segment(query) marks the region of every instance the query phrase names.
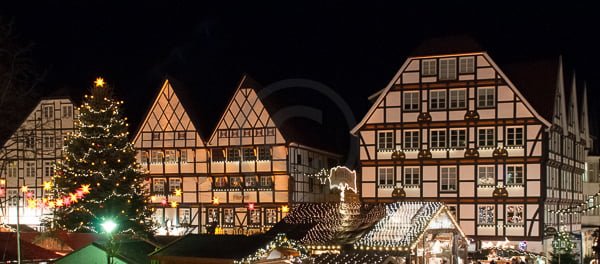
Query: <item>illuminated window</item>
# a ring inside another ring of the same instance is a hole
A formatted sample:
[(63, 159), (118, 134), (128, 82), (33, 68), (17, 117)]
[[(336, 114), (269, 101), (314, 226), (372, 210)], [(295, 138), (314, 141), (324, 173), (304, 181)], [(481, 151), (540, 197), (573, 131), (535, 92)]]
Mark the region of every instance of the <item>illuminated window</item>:
[(450, 90), (449, 91), (449, 108), (452, 109), (462, 109), (466, 108), (466, 89), (452, 89)]
[(12, 161), (8, 163), (8, 177), (12, 177), (11, 178), (19, 176), (18, 175), (18, 170), (17, 163), (16, 161)]
[(172, 149), (167, 149), (169, 150), (165, 150), (165, 163), (175, 163), (177, 162), (176, 151)]
[(440, 190), (443, 191), (456, 191), (457, 183), (456, 184), (457, 179), (456, 175), (457, 171), (456, 167), (442, 167), (441, 169), (440, 182)]
[(506, 174), (506, 180), (505, 178), (506, 185), (521, 185), (524, 183), (523, 170), (523, 166), (519, 165), (509, 165), (511, 166), (506, 166), (507, 173)]
[(507, 146), (522, 146), (523, 144), (523, 128), (521, 127), (510, 127), (506, 129), (507, 135), (507, 137), (506, 142)]
[(230, 176), (229, 186), (232, 188), (241, 188), (243, 185), (243, 177), (239, 176), (232, 176), (231, 178)]
[(478, 185), (483, 186), (495, 186), (495, 167), (493, 166), (479, 166), (478, 169)]
[(224, 208), (223, 210), (224, 218), (223, 216), (224, 224), (234, 225), (234, 210), (231, 208)]
[(403, 95), (403, 110), (408, 111), (415, 111), (419, 110), (419, 103), (420, 105), (419, 98), (419, 94), (418, 90), (413, 92), (404, 92)]
[(141, 163), (148, 163), (149, 161), (149, 156), (147, 151), (140, 151)]
[(506, 215), (507, 219), (507, 223), (512, 224), (523, 224), (524, 222), (524, 213), (523, 206), (521, 205), (509, 205), (505, 208), (507, 208)]
[(378, 184), (381, 186), (393, 186), (394, 182), (394, 174), (393, 172), (394, 168), (388, 167), (384, 168), (379, 168), (378, 173)]
[(188, 224), (190, 223), (191, 215), (191, 208), (179, 208), (179, 213), (178, 218), (179, 224)]
[(466, 130), (464, 129), (451, 129), (450, 132), (450, 147), (455, 148), (462, 148), (466, 147)]
[(222, 176), (220, 177), (214, 177), (214, 182), (213, 184), (214, 188), (226, 188), (228, 186), (227, 177)]
[(208, 208), (207, 211), (207, 223), (211, 223), (215, 222), (218, 223), (219, 221), (219, 212), (218, 208)]
[(419, 147), (419, 131), (417, 130), (414, 130), (410, 131), (404, 131), (404, 148), (407, 149), (418, 149)]
[(440, 69), (439, 76), (440, 80), (452, 80), (456, 79), (456, 59), (454, 58), (449, 58), (447, 59), (440, 59)]
[(261, 223), (261, 213), (259, 209), (255, 209), (253, 210), (249, 210), (249, 224), (257, 225)]
[(421, 63), (422, 71), (421, 71), (423, 76), (433, 76), (437, 74), (437, 68), (436, 61), (435, 59), (431, 59), (429, 60), (422, 60)]
[(419, 185), (420, 179), (420, 168), (416, 167), (412, 168), (404, 168), (404, 185), (409, 186), (414, 186)]
[(182, 189), (182, 180), (179, 178), (170, 178), (169, 181), (169, 191), (172, 195), (177, 189), (180, 190)]
[(477, 93), (478, 95), (477, 100), (478, 98), (477, 103), (478, 107), (494, 107), (495, 105), (495, 89), (493, 88), (478, 88)]
[[(12, 189), (8, 189), (10, 190), (7, 190), (8, 196), (8, 198), (15, 197), (18, 195), (19, 190)], [(8, 206), (17, 206), (18, 204), (18, 200), (20, 199), (9, 199), (8, 202)]]
[(162, 163), (164, 154), (163, 153), (163, 152), (156, 150), (152, 150), (151, 153), (151, 163), (155, 164), (160, 163)]
[(277, 209), (275, 208), (267, 208), (265, 209), (266, 219), (266, 224), (272, 225), (276, 223), (277, 223)]
[(444, 130), (431, 130), (430, 143), (431, 148), (445, 148), (446, 146), (446, 131)]
[(393, 132), (389, 131), (384, 131), (386, 132), (378, 132), (378, 149), (383, 150), (392, 150), (393, 148), (394, 143), (393, 142)]
[(459, 73), (473, 73), (474, 71), (475, 57), (471, 56), (469, 57), (463, 57), (459, 58)]
[(240, 161), (240, 149), (238, 148), (228, 148), (227, 151), (227, 161)]
[(444, 90), (433, 90), (431, 91), (430, 92), (430, 109), (433, 110), (438, 110), (445, 109), (446, 107), (446, 91)]
[(483, 129), (478, 129), (478, 146), (481, 147), (491, 147), (495, 146), (495, 142), (494, 129), (492, 128), (485, 128)]
[(163, 194), (165, 190), (165, 186), (166, 180), (163, 178), (156, 178), (154, 179), (153, 180), (153, 192), (161, 194)]
[(245, 187), (250, 188), (254, 188), (258, 186), (258, 176), (245, 176), (244, 180), (245, 186)]
[(492, 205), (479, 205), (478, 208), (478, 224), (483, 225), (491, 225), (495, 224), (495, 207)]

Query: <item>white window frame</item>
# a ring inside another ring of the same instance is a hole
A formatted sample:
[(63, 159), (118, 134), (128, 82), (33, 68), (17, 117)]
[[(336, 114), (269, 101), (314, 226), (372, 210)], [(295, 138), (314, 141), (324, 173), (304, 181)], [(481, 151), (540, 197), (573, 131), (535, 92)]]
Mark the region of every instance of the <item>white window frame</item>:
[(158, 150), (151, 150), (150, 155), (150, 160), (151, 164), (159, 164), (163, 162), (164, 154), (162, 151)]
[[(479, 128), (478, 131), (478, 147), (493, 147), (496, 145), (495, 142), (495, 129), (493, 128)], [(481, 143), (483, 142), (484, 144)]]
[(466, 129), (450, 129), (449, 146), (452, 148), (465, 148), (467, 144), (467, 142)]
[(467, 89), (450, 89), (449, 92), (449, 109), (464, 109), (467, 107), (466, 100), (467, 102), (466, 90)]
[(437, 89), (439, 90), (431, 90), (429, 94), (429, 105), (430, 103), (429, 108), (431, 110), (442, 110), (446, 109), (446, 98), (447, 100), (446, 94), (446, 90), (441, 90)]
[(381, 167), (379, 168), (378, 169), (378, 173), (377, 182), (378, 186), (392, 187), (394, 184), (394, 168), (392, 167)]
[[(441, 167), (440, 170), (440, 186), (439, 188), (441, 192), (456, 192), (457, 190), (457, 167)], [(450, 187), (453, 186), (453, 188)]]
[(278, 222), (277, 219), (278, 217), (277, 208), (266, 208), (265, 211), (265, 223), (269, 225), (273, 225)]
[(480, 108), (488, 108), (495, 107), (496, 103), (495, 87), (481, 87), (477, 89), (477, 106)]
[(70, 105), (63, 105), (62, 108), (62, 117), (65, 118), (71, 118), (72, 116), (72, 106)]
[[(522, 185), (525, 183), (524, 174), (524, 166), (522, 165), (507, 165), (506, 168), (505, 185)], [(510, 178), (509, 174), (511, 174)]]
[(48, 161), (45, 161), (44, 164), (44, 178), (47, 178), (52, 177), (53, 173), (53, 169), (52, 162)]
[(418, 130), (405, 130), (403, 133), (403, 144), (404, 142), (403, 148), (406, 149), (417, 149), (419, 148), (420, 140), (420, 131)]
[(180, 149), (179, 152), (180, 158), (179, 156), (179, 161), (182, 163), (187, 163), (188, 161), (187, 157), (188, 157), (187, 149)]
[(378, 150), (393, 150), (394, 148), (394, 132), (392, 131), (378, 131), (377, 134), (377, 146)]
[(18, 175), (18, 165), (17, 161), (10, 161), (7, 165), (7, 170), (8, 174), (7, 176), (11, 178), (17, 177)]
[(496, 170), (495, 166), (491, 165), (479, 165), (477, 171), (477, 185), (480, 186), (495, 186), (496, 184), (495, 176)]
[(446, 138), (447, 134), (445, 129), (432, 129), (430, 132), (430, 146), (432, 149), (437, 148), (446, 148)]
[(30, 161), (26, 161), (28, 162), (25, 162), (25, 177), (27, 177), (32, 178), (36, 176), (36, 169), (35, 162)]
[(50, 135), (44, 135), (43, 138), (43, 148), (46, 149), (50, 149), (54, 148), (54, 137)]
[(180, 178), (169, 178), (169, 190), (170, 194), (174, 194), (177, 189), (182, 190), (182, 179)]
[(418, 186), (420, 183), (420, 167), (405, 167), (404, 170), (403, 177), (404, 185), (407, 186)]
[[(496, 221), (496, 214), (495, 205), (491, 205), (488, 204), (484, 205), (478, 205), (477, 214), (477, 223), (480, 225), (495, 225)], [(484, 213), (483, 215), (481, 214)]]
[(237, 162), (241, 160), (240, 149), (241, 148), (237, 148), (233, 147), (235, 148), (227, 148), (227, 153), (226, 160), (229, 162)]
[[(524, 128), (522, 127), (507, 127), (506, 130), (506, 145), (509, 146), (523, 146), (524, 142)], [(520, 133), (520, 138), (519, 136)]]
[[(523, 225), (525, 220), (524, 211), (524, 206), (522, 205), (507, 205), (506, 210), (506, 220), (507, 224), (516, 225)], [(513, 215), (509, 216), (511, 213), (511, 208), (512, 210), (512, 214)]]
[(152, 181), (153, 185), (152, 187), (152, 191), (155, 193), (163, 194), (165, 190), (166, 179), (164, 178), (154, 178)]
[(457, 71), (456, 58), (444, 58), (439, 60), (439, 79), (442, 80), (456, 80), (457, 78)]
[(475, 57), (473, 56), (470, 56), (466, 57), (460, 57), (459, 60), (459, 73), (463, 74), (470, 73), (474, 73), (475, 69)]
[(421, 72), (422, 76), (433, 76), (437, 75), (437, 63), (436, 59), (428, 59), (424, 60), (421, 60)]
[[(17, 189), (8, 189), (7, 192), (7, 198), (15, 197), (19, 195), (18, 192), (20, 191)], [(8, 199), (8, 206), (18, 206), (19, 202), (20, 199)]]
[(165, 163), (177, 163), (177, 151), (174, 149), (166, 149), (164, 152)]
[(267, 188), (271, 188), (273, 185), (273, 176), (266, 176), (264, 175), (259, 177), (259, 181), (260, 187)]
[(46, 120), (52, 119), (54, 116), (54, 109), (53, 105), (44, 105), (43, 108), (43, 118)]
[(233, 225), (235, 222), (235, 212), (233, 208), (224, 208), (223, 211), (223, 224), (226, 225)]
[(419, 91), (404, 91), (402, 97), (403, 95), (403, 110), (406, 111), (418, 111), (420, 108), (420, 95)]

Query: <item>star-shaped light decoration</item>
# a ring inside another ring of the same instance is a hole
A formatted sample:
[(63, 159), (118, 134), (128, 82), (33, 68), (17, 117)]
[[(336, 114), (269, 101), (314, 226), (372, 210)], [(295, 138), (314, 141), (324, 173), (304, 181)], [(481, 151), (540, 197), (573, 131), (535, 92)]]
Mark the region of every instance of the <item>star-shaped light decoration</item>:
[(289, 207), (287, 205), (283, 205), (281, 208), (282, 213), (288, 213), (289, 211)]
[(176, 208), (178, 206), (178, 202), (174, 201), (173, 201), (170, 203), (172, 208)]
[(43, 184), (43, 189), (47, 191), (51, 190), (52, 188), (52, 183), (49, 181), (45, 181)]
[(175, 192), (175, 196), (181, 196), (182, 194), (182, 190), (180, 189), (176, 189)]
[(83, 194), (89, 194), (90, 192), (90, 184), (82, 184), (81, 186), (81, 190)]
[(76, 203), (78, 200), (78, 195), (75, 193), (69, 193), (70, 198), (71, 202)]
[(219, 201), (218, 197), (214, 197), (212, 203), (214, 205), (219, 205), (220, 202)]
[(37, 201), (34, 199), (29, 199), (27, 200), (28, 206), (28, 208), (32, 208), (32, 209), (37, 207)]
[(21, 187), (21, 192), (23, 193), (27, 193), (28, 191), (28, 186), (25, 185)]
[(102, 77), (98, 77), (94, 82), (95, 86), (98, 87), (104, 87), (105, 83), (104, 79)]

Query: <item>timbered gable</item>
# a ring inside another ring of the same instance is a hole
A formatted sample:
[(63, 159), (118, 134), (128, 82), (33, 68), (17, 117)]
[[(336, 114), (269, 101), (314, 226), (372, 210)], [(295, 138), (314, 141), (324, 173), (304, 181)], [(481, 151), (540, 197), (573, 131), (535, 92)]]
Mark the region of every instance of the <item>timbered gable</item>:
[(249, 77), (245, 75), (241, 81), (212, 135), (209, 140), (209, 146), (216, 146), (245, 145), (270, 144), (283, 144), (286, 142), (279, 129), (276, 125), (268, 111), (257, 94), (255, 85), (251, 81), (247, 81)]
[(143, 121), (133, 141), (136, 148), (175, 147), (175, 144), (192, 147), (205, 145), (199, 134), (193, 122), (171, 84), (169, 80), (165, 80), (154, 102)]

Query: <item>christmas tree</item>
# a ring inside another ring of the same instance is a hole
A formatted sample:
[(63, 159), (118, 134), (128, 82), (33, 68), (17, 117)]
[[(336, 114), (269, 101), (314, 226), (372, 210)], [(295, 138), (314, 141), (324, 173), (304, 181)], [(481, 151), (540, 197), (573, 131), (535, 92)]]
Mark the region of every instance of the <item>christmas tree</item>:
[(56, 208), (53, 218), (49, 223), (50, 230), (62, 230), (70, 232), (102, 232), (102, 222), (111, 221), (118, 223), (114, 233), (128, 233), (141, 236), (146, 236), (152, 233), (151, 209), (147, 204), (149, 198), (138, 164), (135, 159), (135, 151), (128, 139), (128, 125), (122, 116), (120, 108), (123, 102), (114, 99), (111, 88), (106, 85), (102, 79), (98, 78), (91, 90), (91, 95), (86, 95), (83, 103), (79, 109), (78, 118), (75, 122), (75, 132), (66, 137), (63, 161), (57, 164), (55, 179), (55, 202), (51, 205)]

